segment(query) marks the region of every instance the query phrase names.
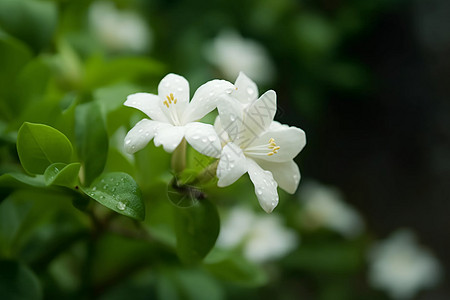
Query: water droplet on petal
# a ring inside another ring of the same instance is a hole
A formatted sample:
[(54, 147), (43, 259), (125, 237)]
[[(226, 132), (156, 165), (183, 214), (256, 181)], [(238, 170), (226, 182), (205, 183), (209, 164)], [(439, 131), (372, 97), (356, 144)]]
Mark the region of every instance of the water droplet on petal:
[(180, 92), (184, 91), (183, 90), (183, 88), (179, 87), (176, 89)]
[(230, 119), (232, 122), (236, 120), (236, 117), (234, 115), (230, 115)]
[(230, 168), (234, 168), (235, 166), (235, 164), (231, 163), (230, 166)]
[(254, 94), (254, 90), (250, 87), (247, 87), (247, 92), (249, 95), (253, 95)]
[(258, 195), (262, 195), (263, 193), (262, 189), (257, 189), (257, 191), (256, 191)]
[(209, 95), (209, 96), (213, 96), (214, 94), (214, 92), (210, 92)]
[(208, 137), (209, 141), (211, 141), (211, 142), (216, 140), (216, 137), (213, 135), (212, 135)]
[(139, 133), (142, 133), (143, 131), (142, 127), (141, 129), (138, 130)]
[(126, 206), (126, 204), (124, 202), (120, 201), (117, 203), (117, 208), (122, 211), (125, 210)]
[(149, 132), (145, 132), (145, 136), (147, 137), (151, 134)]
[(194, 135), (192, 138), (195, 140), (199, 139), (199, 136), (198, 135)]
[(207, 142), (207, 138), (205, 137), (203, 137), (202, 140), (203, 143), (206, 143)]
[(125, 144), (128, 145), (131, 143), (131, 139), (127, 139), (126, 141), (125, 139)]
[(132, 150), (135, 150), (136, 148), (135, 144), (134, 146), (133, 144), (131, 147)]

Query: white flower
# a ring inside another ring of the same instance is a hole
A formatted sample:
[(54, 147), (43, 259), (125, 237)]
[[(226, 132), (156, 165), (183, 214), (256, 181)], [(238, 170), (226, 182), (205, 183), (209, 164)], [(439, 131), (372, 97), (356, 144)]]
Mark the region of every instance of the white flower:
[(277, 215), (258, 215), (246, 208), (242, 207), (235, 207), (230, 211), (228, 216), (221, 228), (217, 243), (218, 246), (224, 248), (234, 248), (241, 245), (243, 246), (243, 253), (247, 259), (257, 262), (262, 262), (279, 258), (296, 248), (298, 244), (298, 237), (294, 231), (283, 226), (282, 221)]
[(193, 148), (205, 155), (209, 155), (210, 149), (214, 149), (216, 154), (220, 152), (221, 146), (214, 129), (212, 125), (193, 121), (197, 121), (216, 108), (218, 97), (226, 91), (234, 88), (232, 83), (222, 80), (212, 80), (201, 86), (195, 93), (190, 103), (189, 100), (189, 84), (184, 77), (173, 74), (168, 74), (161, 81), (158, 87), (158, 95), (147, 93), (138, 93), (128, 96), (124, 105), (139, 109), (152, 119), (142, 119), (130, 130), (125, 138), (125, 151), (133, 153), (145, 147), (153, 137), (156, 146), (162, 145), (166, 152), (172, 152), (180, 143), (184, 137)]
[(369, 275), (370, 284), (374, 287), (386, 290), (392, 298), (399, 299), (411, 299), (421, 289), (431, 287), (438, 283), (441, 277), (441, 269), (438, 261), (428, 250), (419, 246), (416, 241), (413, 233), (409, 230), (404, 229), (398, 231), (393, 234), (386, 240), (374, 246), (369, 253), (370, 264)]
[(301, 217), (303, 222), (306, 227), (313, 228), (325, 227), (336, 231), (348, 238), (354, 237), (361, 233), (364, 227), (363, 221), (358, 212), (349, 205), (343, 201), (340, 193), (337, 189), (313, 182), (310, 182), (303, 185), (301, 190), (300, 197), (303, 203), (303, 208)]
[(236, 78), (240, 71), (243, 71), (256, 81), (263, 83), (269, 82), (273, 78), (274, 72), (273, 64), (265, 48), (260, 44), (255, 41), (248, 39), (243, 39), (240, 35), (233, 31), (223, 31), (206, 47), (206, 58), (213, 64), (218, 67), (227, 79)]
[(302, 149), (306, 143), (305, 132), (299, 128), (286, 126), (273, 121), (276, 110), (276, 93), (272, 90), (267, 91), (258, 100), (256, 86), (248, 77), (241, 73), (235, 84), (237, 91), (230, 94), (224, 94), (222, 101), (218, 103), (219, 116), (215, 124), (216, 130), (224, 143), (217, 169), (218, 186), (223, 187), (232, 184), (244, 174), (248, 173), (255, 187), (255, 192), (262, 208), (269, 213), (278, 205), (277, 185), (289, 193), (294, 193), (299, 183), (300, 177), (299, 169), (293, 159)]
[(112, 2), (100, 1), (92, 4), (89, 11), (89, 22), (95, 36), (104, 46), (113, 51), (121, 51), (142, 52), (148, 49), (151, 41), (151, 33), (147, 24), (139, 15), (131, 11), (119, 11)]

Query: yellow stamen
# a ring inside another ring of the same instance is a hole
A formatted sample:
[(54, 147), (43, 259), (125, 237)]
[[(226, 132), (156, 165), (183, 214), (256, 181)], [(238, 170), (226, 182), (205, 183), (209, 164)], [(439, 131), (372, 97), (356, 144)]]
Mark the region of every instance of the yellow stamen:
[(174, 97), (173, 93), (170, 93), (170, 94), (166, 96), (167, 101), (166, 99), (163, 103), (164, 104), (165, 104), (168, 109), (169, 107), (169, 105), (173, 103), (172, 102), (175, 104), (177, 103), (177, 99)]
[(270, 138), (268, 144), (268, 148), (272, 151), (266, 154), (269, 156), (271, 156), (277, 153), (280, 148), (280, 146), (277, 146), (275, 141), (274, 138)]

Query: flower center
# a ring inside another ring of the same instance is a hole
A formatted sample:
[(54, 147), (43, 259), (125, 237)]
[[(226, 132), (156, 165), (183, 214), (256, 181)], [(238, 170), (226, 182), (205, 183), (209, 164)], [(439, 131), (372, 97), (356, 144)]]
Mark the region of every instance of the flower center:
[(274, 139), (270, 137), (269, 142), (268, 148), (272, 151), (266, 154), (269, 156), (271, 156), (277, 153), (277, 152), (280, 148), (280, 146), (277, 146)]
[(281, 147), (277, 145), (274, 138), (270, 138), (267, 144), (254, 146), (246, 148), (244, 151), (246, 155), (260, 156), (264, 155), (267, 156), (271, 156), (278, 153), (279, 148)]
[(165, 105), (169, 113), (169, 115), (172, 120), (174, 125), (180, 125), (180, 123), (177, 112), (175, 106), (177, 102), (177, 100), (174, 96), (173, 93), (170, 93), (170, 94), (166, 96), (166, 100), (163, 101), (164, 107)]

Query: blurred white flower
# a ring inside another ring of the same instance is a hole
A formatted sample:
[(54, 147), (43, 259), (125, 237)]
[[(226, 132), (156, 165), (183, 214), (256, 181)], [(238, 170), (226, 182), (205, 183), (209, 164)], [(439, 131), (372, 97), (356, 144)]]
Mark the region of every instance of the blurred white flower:
[(247, 172), (255, 188), (255, 193), (262, 208), (269, 214), (277, 205), (279, 199), (277, 189), (278, 185), (287, 192), (293, 194), (297, 189), (300, 179), (300, 171), (293, 159), (297, 156), (306, 144), (306, 139), (304, 131), (296, 127), (290, 127), (273, 121), (277, 109), (276, 100), (276, 93), (271, 89), (258, 98), (258, 91), (254, 82), (241, 72), (235, 84), (237, 89), (228, 94), (223, 94), (221, 100), (218, 104), (219, 117), (215, 124), (215, 128), (224, 145), (217, 168), (218, 186), (224, 187), (232, 184)]
[(255, 262), (263, 262), (280, 258), (296, 248), (299, 242), (297, 235), (294, 231), (283, 226), (281, 218), (276, 215), (259, 215), (247, 208), (241, 207), (235, 207), (230, 211), (228, 216), (222, 225), (220, 234), (217, 243), (218, 246), (224, 248), (234, 248), (239, 246), (243, 246), (243, 253), (246, 258)]
[(217, 102), (221, 94), (234, 88), (233, 84), (224, 80), (212, 80), (199, 87), (189, 103), (190, 90), (188, 81), (183, 77), (172, 73), (165, 76), (158, 85), (158, 95), (147, 93), (136, 93), (128, 96), (124, 105), (143, 111), (150, 119), (144, 119), (138, 122), (127, 134), (124, 142), (125, 150), (129, 153), (134, 153), (145, 147), (153, 137), (156, 146), (162, 145), (165, 151), (172, 153), (184, 138), (196, 150), (205, 155), (216, 155), (220, 153), (221, 145), (213, 126), (205, 123), (195, 122), (216, 108)]
[(222, 72), (226, 79), (231, 80), (237, 77), (240, 71), (242, 71), (259, 83), (266, 83), (271, 81), (274, 75), (274, 67), (265, 48), (257, 42), (249, 39), (243, 39), (240, 35), (233, 31), (223, 31), (212, 41), (205, 47), (206, 58)]
[(118, 10), (112, 2), (102, 1), (97, 1), (90, 6), (89, 13), (89, 24), (95, 36), (100, 42), (103, 45), (110, 50), (116, 52), (122, 52), (126, 51), (135, 52), (142, 52), (148, 49), (151, 43), (151, 33), (148, 25), (139, 15), (132, 11), (124, 11)]
[(369, 274), (369, 282), (373, 287), (386, 290), (391, 297), (395, 299), (411, 299), (419, 290), (432, 287), (438, 283), (441, 277), (441, 269), (438, 261), (428, 250), (418, 245), (414, 235), (410, 230), (404, 229), (392, 234), (388, 239), (373, 246), (369, 253), (370, 265)]
[(364, 227), (363, 221), (358, 212), (349, 205), (343, 201), (340, 193), (337, 189), (313, 182), (308, 182), (301, 187), (300, 197), (303, 204), (303, 209), (301, 213), (303, 225), (312, 229), (317, 228), (324, 227), (338, 232), (348, 238), (354, 237), (361, 233)]

